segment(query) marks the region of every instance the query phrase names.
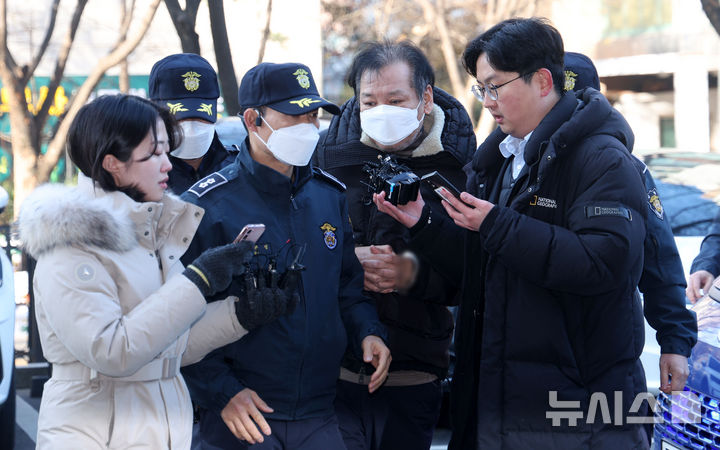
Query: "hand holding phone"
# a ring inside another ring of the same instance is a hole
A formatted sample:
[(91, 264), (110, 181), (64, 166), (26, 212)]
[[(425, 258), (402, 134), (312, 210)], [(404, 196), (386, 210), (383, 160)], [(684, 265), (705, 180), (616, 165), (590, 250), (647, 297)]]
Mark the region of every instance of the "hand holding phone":
[[(437, 171), (433, 171), (423, 176), (421, 180), (427, 183), (439, 197), (449, 203), (451, 202), (447, 197), (447, 195), (451, 195), (461, 201), (460, 197), (461, 191), (457, 188)], [(472, 206), (465, 203), (468, 206)]]
[(252, 243), (256, 243), (265, 230), (265, 224), (248, 224), (244, 226), (233, 242), (236, 243), (244, 241), (247, 241)]

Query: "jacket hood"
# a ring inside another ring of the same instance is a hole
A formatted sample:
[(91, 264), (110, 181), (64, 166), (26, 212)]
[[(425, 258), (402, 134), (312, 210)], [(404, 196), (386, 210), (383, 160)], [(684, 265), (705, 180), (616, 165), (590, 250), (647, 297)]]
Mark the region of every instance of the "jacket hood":
[(56, 184), (47, 184), (36, 188), (23, 203), (18, 220), (18, 232), (25, 249), (34, 258), (57, 247), (78, 246), (82, 247), (93, 246), (120, 252), (129, 250), (137, 244), (134, 225), (125, 211), (116, 207), (111, 197), (122, 193), (94, 197), (83, 189)]
[(563, 139), (570, 144), (589, 136), (601, 134), (611, 136), (618, 139), (631, 153), (634, 145), (634, 134), (629, 124), (617, 110), (612, 107), (604, 95), (592, 88), (587, 88), (576, 93), (577, 106), (570, 120), (559, 128), (554, 138)]
[[(327, 169), (358, 163), (370, 159), (375, 159), (379, 151), (366, 145), (361, 142), (362, 130), (360, 122), (359, 105), (356, 98), (352, 97), (342, 105), (340, 114), (334, 117), (328, 129), (321, 138), (319, 146), (323, 147), (321, 166)], [(444, 121), (440, 138), (444, 151), (448, 152), (458, 161), (462, 163), (470, 160), (475, 150), (475, 138), (472, 123), (462, 104), (449, 94), (437, 87), (433, 87), (434, 104), (444, 112)]]

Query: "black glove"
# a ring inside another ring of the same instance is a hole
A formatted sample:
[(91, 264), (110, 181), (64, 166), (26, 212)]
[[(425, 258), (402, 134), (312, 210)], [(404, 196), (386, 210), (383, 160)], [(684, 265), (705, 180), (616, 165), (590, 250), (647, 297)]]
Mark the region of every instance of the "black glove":
[(255, 277), (250, 273), (246, 272), (244, 276), (244, 289), (239, 293), (239, 284), (234, 281), (228, 294), (238, 296), (239, 300), (235, 303), (235, 310), (239, 323), (248, 331), (275, 320), (279, 316), (292, 313), (299, 300), (299, 295), (296, 288), (299, 274), (294, 274), (288, 283), (288, 276), (290, 272), (286, 275), (283, 289), (278, 287), (278, 275), (275, 271), (271, 273), (269, 287), (257, 287)]
[(253, 244), (249, 242), (239, 242), (209, 249), (205, 251), (186, 267), (182, 274), (195, 283), (205, 297), (211, 296), (228, 288), (234, 276), (242, 274), (245, 270), (245, 265), (253, 255)]

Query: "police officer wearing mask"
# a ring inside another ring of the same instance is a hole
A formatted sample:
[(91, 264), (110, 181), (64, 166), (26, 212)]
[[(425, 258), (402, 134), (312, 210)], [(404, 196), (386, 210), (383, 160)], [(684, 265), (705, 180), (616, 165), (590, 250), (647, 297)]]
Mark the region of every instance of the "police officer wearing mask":
[(206, 60), (197, 54), (184, 53), (170, 55), (155, 63), (152, 68), (149, 80), (149, 95), (151, 100), (168, 108), (179, 122), (183, 132), (183, 139), (181, 145), (170, 153), (170, 159), (173, 169), (169, 174), (169, 188), (179, 195), (200, 179), (232, 163), (238, 153), (228, 149), (221, 143), (215, 130), (215, 125), (217, 118), (217, 100), (219, 96), (219, 88), (216, 72)]
[[(462, 167), (470, 161), (476, 146), (472, 123), (462, 105), (449, 94), (434, 86), (434, 72), (424, 53), (411, 42), (367, 42), (354, 58), (347, 76), (348, 83), (356, 94), (342, 106), (340, 114), (334, 117), (318, 147), (317, 158), (319, 165), (348, 185), (348, 198), (357, 254), (365, 270), (365, 288), (376, 301), (380, 320), (387, 326), (393, 359), (387, 383), (371, 396), (366, 389), (368, 368), (349, 351), (344, 359), (339, 381), (336, 408), (347, 450), (398, 449), (420, 450), (429, 448), (441, 405), (441, 380), (448, 374), (449, 362), (448, 352), (453, 331), (453, 317), (446, 306), (456, 301), (456, 286), (417, 255), (410, 244), (410, 231), (387, 215), (379, 213), (373, 203), (363, 165), (389, 155), (420, 176), (436, 170), (458, 187), (466, 185)], [(423, 182), (423, 197), (434, 203), (433, 210), (446, 216), (438, 196)]]
[(196, 183), (181, 197), (204, 208), (206, 212), (184, 260), (190, 260), (216, 242), (232, 242), (245, 223), (263, 223), (266, 227), (256, 245), (257, 264), (281, 273), (298, 260), (306, 267), (300, 274), (300, 301), (293, 313), (272, 324), (261, 326), (233, 344), (219, 350), (184, 372), (194, 402), (201, 407), (198, 444), (205, 449), (236, 449), (259, 443), (261, 448), (290, 448), (295, 449), (344, 448), (333, 406), (340, 362), (348, 345), (358, 359), (371, 364), (369, 391), (374, 392), (385, 380), (390, 360), (389, 351), (384, 342), (386, 334), (371, 300), (362, 294), (363, 271), (355, 255), (344, 186), (332, 177), (308, 164), (319, 138), (318, 107), (337, 114), (338, 107), (320, 97), (308, 66), (294, 63), (282, 64), (262, 63), (246, 73), (239, 89), (239, 100), (248, 134), (234, 163)]

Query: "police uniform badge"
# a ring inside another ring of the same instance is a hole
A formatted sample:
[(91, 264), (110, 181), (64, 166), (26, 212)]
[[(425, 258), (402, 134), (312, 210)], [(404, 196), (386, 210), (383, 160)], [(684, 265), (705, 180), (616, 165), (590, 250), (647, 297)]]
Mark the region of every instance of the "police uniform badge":
[(184, 86), (187, 90), (191, 92), (196, 91), (199, 87), (200, 82), (199, 78), (202, 76), (198, 73), (193, 71), (189, 71), (182, 75), (183, 79)]
[(663, 220), (664, 214), (664, 209), (659, 197), (658, 193), (656, 188), (652, 188), (647, 192), (648, 197), (648, 201), (650, 208), (653, 212), (659, 219)]
[(337, 244), (337, 238), (334, 232), (336, 231), (336, 227), (334, 227), (330, 224), (326, 222), (320, 228), (323, 232), (324, 241), (326, 246), (331, 250), (335, 248)]
[(570, 91), (574, 90), (578, 74), (570, 70), (565, 70), (565, 76), (564, 91)]
[(301, 68), (299, 68), (292, 74), (297, 77), (296, 78), (299, 84), (302, 88), (307, 89), (310, 87), (310, 81), (308, 76), (308, 72)]

